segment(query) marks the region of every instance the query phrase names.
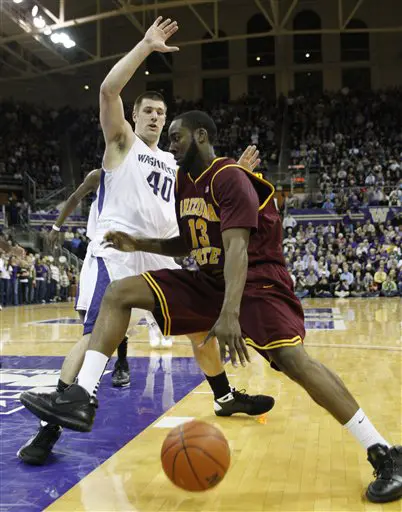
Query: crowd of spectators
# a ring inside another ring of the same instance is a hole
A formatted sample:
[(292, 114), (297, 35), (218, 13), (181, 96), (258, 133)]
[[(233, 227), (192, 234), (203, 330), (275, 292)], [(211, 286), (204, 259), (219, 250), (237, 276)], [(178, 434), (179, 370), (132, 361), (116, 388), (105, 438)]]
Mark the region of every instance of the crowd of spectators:
[(371, 205), (402, 206), (402, 87), (383, 91), (358, 93), (343, 89), (337, 93), (327, 93), (317, 100), (301, 96), (291, 99), (289, 107), (291, 139), (291, 165), (308, 167), (310, 173), (317, 172), (318, 179), (315, 193), (308, 197), (304, 206), (345, 210), (350, 209), (355, 210), (362, 206)]
[[(0, 308), (4, 306), (28, 304), (38, 304), (52, 302), (72, 301), (76, 295), (78, 276), (75, 268), (67, 265), (65, 257), (57, 258), (50, 254), (28, 252), (13, 241), (9, 234), (2, 237), (2, 248), (0, 248)], [(4, 247), (5, 243), (10, 247)]]
[(299, 225), (291, 214), (286, 214), (283, 220), (284, 236), (283, 244), (286, 264), (295, 286), (296, 295), (301, 298), (308, 297), (387, 297), (402, 296), (402, 214), (384, 223), (374, 224), (369, 221), (353, 223), (322, 224), (314, 225), (310, 221), (307, 226)]
[(64, 110), (58, 110), (25, 103), (16, 103), (12, 101), (5, 101), (0, 103), (0, 178), (12, 178), (22, 181), (24, 173), (27, 172), (37, 182), (37, 193), (38, 197), (45, 195), (47, 191), (59, 188), (63, 185), (60, 173), (61, 158), (60, 143), (60, 137), (64, 123), (60, 122), (63, 117)]
[[(363, 205), (401, 206), (402, 202), (402, 87), (383, 91), (358, 93), (343, 89), (337, 93), (326, 92), (319, 98), (296, 96), (288, 98), (288, 113), (290, 165), (308, 167), (310, 172), (317, 171), (318, 178), (315, 191), (302, 206), (347, 209), (356, 209)], [(20, 179), (26, 170), (38, 182), (39, 194), (62, 186), (60, 171), (61, 162), (60, 139), (66, 133), (70, 134), (70, 146), (81, 166), (82, 177), (101, 164), (104, 145), (97, 106), (75, 111), (67, 107), (59, 110), (7, 101), (0, 104), (0, 175), (8, 175)], [(238, 157), (248, 143), (259, 145), (262, 161), (261, 169), (268, 169), (278, 161), (282, 127), (282, 107), (285, 100), (273, 101), (253, 96), (244, 96), (236, 101), (214, 105), (207, 101), (188, 102), (176, 97), (169, 105), (167, 122), (183, 111), (191, 109), (207, 109), (217, 124), (219, 136), (216, 146), (217, 153)], [(161, 147), (165, 150), (168, 146), (166, 129), (161, 137)], [(126, 118), (131, 120), (133, 106), (127, 104)]]
[[(278, 163), (278, 143), (280, 139), (281, 123), (279, 111), (276, 102), (250, 96), (244, 96), (238, 100), (227, 104), (208, 105), (202, 102), (187, 102), (177, 97), (168, 109), (167, 126), (174, 116), (185, 111), (195, 109), (207, 109), (213, 117), (218, 129), (219, 137), (215, 146), (218, 155), (230, 155), (236, 158), (240, 157), (247, 144), (255, 144), (260, 148), (261, 168), (268, 169), (272, 163)], [(99, 120), (99, 114), (98, 109), (90, 108), (81, 112), (71, 128), (72, 137), (77, 155), (81, 163), (82, 176), (98, 166), (102, 160), (104, 149), (104, 140)], [(167, 150), (169, 145), (166, 129), (161, 135), (160, 148)], [(130, 121), (132, 117), (132, 106), (127, 104), (126, 117)]]

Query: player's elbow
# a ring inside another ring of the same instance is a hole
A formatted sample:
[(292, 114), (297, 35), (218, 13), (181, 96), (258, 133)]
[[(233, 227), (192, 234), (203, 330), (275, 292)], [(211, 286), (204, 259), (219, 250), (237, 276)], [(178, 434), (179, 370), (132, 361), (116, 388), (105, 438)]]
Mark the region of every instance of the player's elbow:
[(102, 83), (100, 89), (100, 99), (102, 99), (106, 100), (110, 98), (114, 98), (120, 94), (120, 90), (110, 84), (106, 78)]

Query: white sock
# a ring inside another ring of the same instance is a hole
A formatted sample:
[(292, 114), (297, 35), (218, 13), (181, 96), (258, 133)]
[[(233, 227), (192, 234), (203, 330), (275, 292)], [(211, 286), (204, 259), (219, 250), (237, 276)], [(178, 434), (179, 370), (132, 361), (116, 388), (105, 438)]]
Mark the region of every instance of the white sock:
[(359, 409), (351, 419), (344, 426), (360, 443), (365, 449), (366, 449), (375, 444), (381, 444), (390, 447), (391, 445), (381, 436), (362, 410), (363, 409)]
[(95, 396), (101, 378), (109, 359), (108, 357), (100, 352), (92, 350), (86, 350), (85, 356), (83, 364), (77, 378), (78, 384), (84, 388), (91, 396)]

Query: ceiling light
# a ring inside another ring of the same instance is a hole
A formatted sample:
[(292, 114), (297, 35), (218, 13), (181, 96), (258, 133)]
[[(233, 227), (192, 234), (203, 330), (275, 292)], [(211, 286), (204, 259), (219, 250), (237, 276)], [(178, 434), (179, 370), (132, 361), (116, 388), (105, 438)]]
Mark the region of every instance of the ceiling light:
[(33, 17), (36, 17), (38, 13), (39, 9), (37, 5), (33, 5), (35, 6), (33, 7), (31, 12)]
[(51, 41), (56, 44), (61, 42), (60, 37), (60, 33), (54, 32), (56, 33), (52, 33), (50, 37)]
[(67, 40), (62, 42), (65, 48), (69, 49), (75, 47), (76, 45), (75, 41), (71, 40), (73, 39), (69, 39)]
[(23, 2), (23, 0), (14, 0), (12, 1), (16, 4), (19, 4)]
[(35, 17), (33, 20), (33, 23), (35, 27), (40, 29), (45, 27), (46, 25), (46, 23), (44, 19), (40, 16), (39, 17)]
[(89, 86), (88, 85), (84, 85), (84, 88), (85, 90), (89, 90)]
[(257, 60), (259, 62), (261, 59), (261, 57), (257, 56), (256, 58), (256, 62)]
[(305, 55), (306, 58), (310, 58), (310, 53), (307, 52)]
[(145, 72), (145, 76), (146, 74), (148, 76), (150, 73), (147, 69)]

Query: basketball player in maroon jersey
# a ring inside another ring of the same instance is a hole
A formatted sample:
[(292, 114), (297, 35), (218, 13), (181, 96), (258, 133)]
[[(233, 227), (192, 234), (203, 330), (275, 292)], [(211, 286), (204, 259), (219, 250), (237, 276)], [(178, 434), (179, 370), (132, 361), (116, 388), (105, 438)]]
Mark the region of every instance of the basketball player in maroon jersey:
[(391, 446), (376, 430), (338, 376), (308, 355), (302, 342), (305, 334), (303, 313), (300, 303), (294, 294), (292, 282), (287, 272), (282, 252), (281, 222), (273, 201), (274, 187), (241, 167), (232, 159), (216, 158), (213, 146), (217, 133), (214, 121), (204, 112), (192, 111), (178, 116), (169, 127), (170, 151), (175, 155), (179, 168), (176, 184), (176, 209), (180, 232), (178, 237), (168, 240), (141, 240), (124, 233), (108, 233), (105, 238), (108, 244), (122, 251), (145, 251), (172, 256), (193, 255), (201, 269), (197, 273), (180, 270), (161, 270), (113, 282), (107, 289), (78, 381), (61, 394), (39, 395), (24, 393), (20, 399), (32, 412), (42, 418), (76, 430), (90, 430), (94, 419), (96, 405), (95, 390), (108, 360), (124, 335), (129, 321), (131, 308), (142, 308), (153, 312), (165, 336), (209, 331), (203, 343), (213, 343), (213, 336), (217, 337), (222, 359), (228, 346), (231, 363), (237, 366), (237, 358), (244, 366), (249, 360), (247, 345), (253, 347), (277, 369), (304, 388), (315, 402), (323, 407), (363, 445), (375, 470), (376, 480), (370, 484), (366, 494), (370, 501), (386, 502), (402, 497), (402, 447)]

